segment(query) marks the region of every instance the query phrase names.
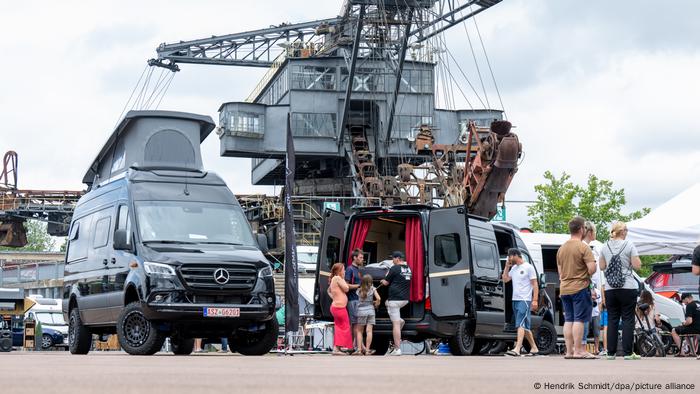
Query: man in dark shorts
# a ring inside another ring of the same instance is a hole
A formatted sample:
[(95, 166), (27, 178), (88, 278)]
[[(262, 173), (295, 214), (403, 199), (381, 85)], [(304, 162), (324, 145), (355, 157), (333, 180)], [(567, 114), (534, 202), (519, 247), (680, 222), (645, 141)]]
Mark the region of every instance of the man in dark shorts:
[(568, 223), (571, 238), (558, 249), (557, 256), (557, 265), (560, 278), (560, 292), (564, 313), (564, 333), (566, 345), (566, 358), (588, 359), (597, 357), (587, 352), (581, 341), (583, 337), (584, 324), (591, 321), (592, 311), (591, 275), (596, 272), (596, 262), (590, 248), (583, 242), (585, 218), (575, 217)]
[(685, 320), (680, 326), (673, 328), (672, 333), (671, 334), (676, 345), (680, 350), (679, 356), (684, 357), (683, 351), (681, 345), (680, 335), (692, 335), (690, 334), (700, 335), (700, 309), (697, 302), (693, 300), (692, 294), (688, 293), (683, 293), (681, 297), (682, 304), (685, 305)]
[(358, 269), (364, 265), (364, 255), (362, 250), (358, 248), (353, 251), (351, 255), (352, 261), (351, 265), (346, 268), (344, 280), (348, 283), (349, 289), (347, 294), (348, 300), (347, 308), (355, 344), (356, 344), (354, 355), (362, 355), (362, 332), (357, 320), (357, 314), (359, 302), (359, 298), (357, 292), (361, 282), (361, 275)]

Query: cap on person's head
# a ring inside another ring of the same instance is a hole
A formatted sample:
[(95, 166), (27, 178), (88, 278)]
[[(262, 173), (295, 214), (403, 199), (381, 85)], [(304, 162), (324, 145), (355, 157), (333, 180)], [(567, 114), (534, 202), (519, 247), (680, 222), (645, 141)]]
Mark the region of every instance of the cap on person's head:
[(682, 293), (681, 298), (681, 300), (685, 300), (687, 298), (691, 298), (693, 297), (692, 293)]
[(397, 258), (404, 259), (404, 254), (402, 252), (398, 251), (393, 251), (391, 255), (392, 258)]
[(517, 257), (522, 257), (522, 254), (520, 250), (516, 248), (511, 248), (509, 249), (508, 250), (508, 257), (519, 256)]

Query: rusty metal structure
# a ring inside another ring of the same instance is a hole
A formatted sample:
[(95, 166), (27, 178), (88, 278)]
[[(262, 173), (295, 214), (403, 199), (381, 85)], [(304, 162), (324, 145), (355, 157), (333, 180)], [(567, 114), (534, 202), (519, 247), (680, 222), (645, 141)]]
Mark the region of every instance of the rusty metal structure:
[(63, 191), (18, 189), (18, 154), (13, 151), (9, 151), (4, 155), (2, 172), (0, 172), (0, 246), (17, 247), (24, 247), (27, 243), (27, 236), (24, 224), (28, 219), (40, 220), (48, 223), (47, 228), (48, 233), (53, 236), (66, 236), (75, 204), (82, 195), (83, 191)]

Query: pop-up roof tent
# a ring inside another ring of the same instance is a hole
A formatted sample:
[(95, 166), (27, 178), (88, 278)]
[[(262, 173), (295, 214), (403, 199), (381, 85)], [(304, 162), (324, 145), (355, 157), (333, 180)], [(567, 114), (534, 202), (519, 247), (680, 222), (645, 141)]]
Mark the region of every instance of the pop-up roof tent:
[(92, 188), (93, 184), (100, 184), (124, 173), (127, 169), (134, 167), (143, 169), (154, 168), (184, 171), (202, 171), (202, 162), (200, 144), (215, 127), (211, 117), (183, 112), (165, 111), (129, 111), (116, 128), (90, 166), (82, 181)]
[(658, 207), (642, 218), (628, 223), (628, 240), (633, 241), (640, 255), (679, 254), (690, 254), (700, 242), (700, 182), (689, 188)]

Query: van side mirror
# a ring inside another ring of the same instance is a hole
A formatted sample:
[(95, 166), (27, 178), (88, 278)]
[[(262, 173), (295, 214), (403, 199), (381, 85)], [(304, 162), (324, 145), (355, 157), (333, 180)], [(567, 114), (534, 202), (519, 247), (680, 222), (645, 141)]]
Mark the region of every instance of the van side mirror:
[(115, 231), (113, 239), (113, 250), (122, 250), (131, 251), (131, 245), (127, 241), (127, 233), (126, 229), (119, 229)]
[(267, 240), (267, 236), (264, 234), (256, 234), (257, 238), (258, 245), (261, 252), (265, 254), (269, 252), (269, 250)]
[(547, 283), (546, 282), (546, 277), (544, 273), (541, 273), (539, 278), (540, 288), (542, 289), (546, 288)]

